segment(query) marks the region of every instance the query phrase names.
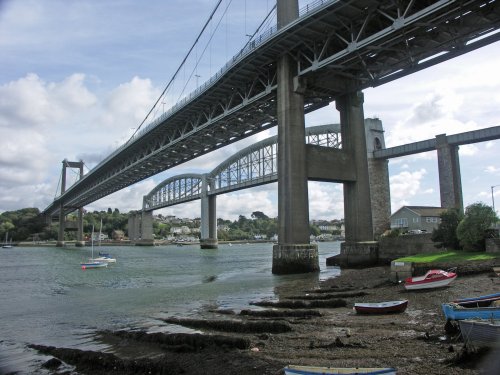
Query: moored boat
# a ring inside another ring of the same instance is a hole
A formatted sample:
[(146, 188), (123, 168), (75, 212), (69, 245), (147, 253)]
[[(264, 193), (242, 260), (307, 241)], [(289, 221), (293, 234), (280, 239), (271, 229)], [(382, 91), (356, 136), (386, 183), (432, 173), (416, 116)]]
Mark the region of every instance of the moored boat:
[(91, 260), (99, 262), (112, 263), (116, 263), (116, 259), (111, 256), (111, 255), (107, 253), (103, 253), (99, 252), (99, 257), (91, 259)]
[(93, 262), (81, 263), (81, 267), (83, 270), (90, 269), (99, 268), (103, 268), (108, 266), (108, 264), (104, 262), (99, 262), (95, 261)]
[(429, 270), (426, 274), (422, 276), (412, 277), (407, 278), (404, 285), (406, 290), (414, 290), (423, 289), (438, 288), (448, 286), (452, 281), (456, 279), (457, 275), (455, 272), (450, 272), (438, 269), (433, 270)]
[(485, 295), (481, 296), (466, 298), (464, 298), (453, 301), (455, 303), (465, 307), (475, 307), (490, 306), (492, 302), (500, 300), (500, 293), (495, 293), (493, 294)]
[(325, 375), (342, 374), (356, 374), (387, 375), (396, 374), (396, 369), (392, 368), (350, 368), (328, 367), (305, 366), (289, 365), (284, 368), (285, 375), (316, 375), (321, 374)]
[(464, 340), (466, 347), (473, 348), (485, 347), (496, 348), (500, 348), (500, 320), (486, 320), (468, 319), (459, 321), (460, 331)]
[(496, 306), (492, 301), (489, 306), (476, 307), (472, 307), (462, 306), (456, 303), (451, 302), (442, 304), (442, 309), (447, 321), (450, 320), (480, 319), (500, 319), (500, 306)]
[(357, 313), (362, 314), (376, 314), (399, 313), (404, 312), (406, 309), (408, 304), (408, 300), (401, 300), (397, 301), (391, 301), (372, 303), (354, 303), (354, 309)]

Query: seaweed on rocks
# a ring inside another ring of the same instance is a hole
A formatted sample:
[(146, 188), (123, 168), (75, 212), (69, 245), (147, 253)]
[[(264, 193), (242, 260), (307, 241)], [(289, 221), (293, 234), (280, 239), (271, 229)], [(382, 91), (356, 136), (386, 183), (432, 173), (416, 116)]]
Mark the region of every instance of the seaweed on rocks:
[(319, 300), (303, 301), (299, 300), (289, 301), (280, 301), (276, 302), (268, 301), (264, 301), (252, 302), (251, 304), (258, 306), (264, 307), (285, 308), (295, 309), (314, 308), (328, 308), (347, 307), (347, 302), (342, 299), (330, 299), (328, 300)]
[(98, 333), (103, 336), (112, 336), (127, 340), (131, 340), (161, 345), (163, 349), (174, 351), (198, 351), (207, 348), (211, 348), (215, 346), (236, 349), (248, 349), (250, 346), (250, 340), (244, 338), (219, 335), (206, 335), (197, 333), (193, 334), (181, 333), (170, 334), (162, 333), (149, 333), (142, 331), (109, 331), (105, 330)]
[(293, 296), (287, 297), (287, 299), (302, 300), (324, 300), (333, 299), (348, 298), (365, 296), (369, 294), (370, 293), (364, 292), (348, 292), (350, 293), (343, 292), (345, 293), (321, 294), (317, 295), (319, 294), (314, 295), (308, 294), (301, 296)]
[(167, 318), (165, 319), (161, 319), (167, 323), (179, 325), (192, 328), (204, 328), (227, 332), (248, 333), (281, 333), (288, 332), (292, 330), (291, 326), (286, 322), (271, 321), (257, 322), (246, 322), (234, 320), (215, 320), (193, 319)]
[(64, 362), (73, 365), (80, 372), (85, 372), (89, 371), (93, 374), (121, 374), (125, 375), (132, 374), (167, 374), (172, 375), (185, 373), (177, 361), (164, 357), (156, 359), (122, 359), (113, 354), (84, 350), (65, 348), (58, 348), (50, 346), (32, 344), (27, 346), (46, 355), (51, 355)]
[(300, 318), (311, 317), (319, 317), (323, 315), (317, 310), (312, 310), (259, 310), (258, 311), (254, 310), (242, 310), (239, 314), (244, 316), (261, 317), (267, 317), (271, 318), (284, 317), (296, 317)]

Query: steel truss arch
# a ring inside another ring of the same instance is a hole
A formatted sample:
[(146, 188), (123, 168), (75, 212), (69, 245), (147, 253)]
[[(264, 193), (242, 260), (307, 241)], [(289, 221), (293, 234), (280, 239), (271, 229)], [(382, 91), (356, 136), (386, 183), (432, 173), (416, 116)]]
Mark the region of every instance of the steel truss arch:
[(152, 190), (152, 191), (143, 197), (143, 210), (149, 211), (195, 200), (200, 198), (203, 190), (203, 186), (204, 176), (200, 174), (184, 174), (171, 177), (163, 181)]
[[(213, 190), (208, 194), (220, 194), (225, 192), (238, 190), (252, 186), (256, 186), (277, 181), (277, 136), (273, 136), (256, 143), (240, 151), (220, 164), (208, 175), (213, 185)], [(306, 143), (327, 147), (336, 148), (341, 148), (340, 124), (331, 124), (306, 128)]]

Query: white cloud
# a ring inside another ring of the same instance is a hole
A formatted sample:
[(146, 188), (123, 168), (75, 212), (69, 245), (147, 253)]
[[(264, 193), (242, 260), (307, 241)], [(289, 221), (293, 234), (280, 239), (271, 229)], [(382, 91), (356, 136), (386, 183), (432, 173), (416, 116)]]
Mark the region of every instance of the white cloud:
[(309, 190), (309, 205), (310, 219), (326, 219), (324, 220), (340, 219), (344, 217), (343, 184), (310, 181), (308, 184)]
[(249, 218), (252, 212), (260, 211), (270, 217), (277, 217), (277, 203), (273, 202), (270, 192), (259, 188), (255, 188), (246, 190), (220, 195), (217, 198), (217, 217), (232, 220), (236, 220), (241, 214)]
[(61, 82), (46, 83), (35, 74), (30, 73), (24, 77), (0, 86), (0, 127), (5, 128), (34, 128), (43, 127), (45, 130), (80, 110), (87, 109), (96, 102), (96, 97), (83, 85), (85, 77), (83, 74), (73, 74)]
[(421, 169), (413, 172), (405, 171), (390, 177), (391, 199), (391, 205), (393, 212), (404, 205), (408, 205), (408, 202), (419, 192), (422, 179), (427, 173), (425, 169)]

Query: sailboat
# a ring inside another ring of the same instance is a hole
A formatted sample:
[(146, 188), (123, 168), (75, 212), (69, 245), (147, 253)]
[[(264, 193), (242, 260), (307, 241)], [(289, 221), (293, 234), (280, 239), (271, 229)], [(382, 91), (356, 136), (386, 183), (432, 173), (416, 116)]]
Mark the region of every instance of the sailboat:
[(5, 241), (3, 245), (2, 244), (2, 248), (12, 248), (12, 238), (10, 243), (8, 243), (8, 232), (6, 232), (5, 237)]
[[(112, 256), (108, 253), (103, 253), (99, 251), (99, 257), (91, 260), (95, 261), (109, 263), (116, 263), (116, 259), (111, 257)], [(102, 221), (102, 217), (101, 220), (99, 234), (99, 250), (101, 246), (101, 241)]]
[(83, 270), (97, 268), (103, 268), (108, 266), (108, 263), (98, 261), (93, 258), (93, 254), (94, 246), (93, 242), (94, 226), (92, 226), (91, 244), (92, 254), (92, 258), (90, 258), (88, 262), (82, 263), (81, 262), (81, 267)]

